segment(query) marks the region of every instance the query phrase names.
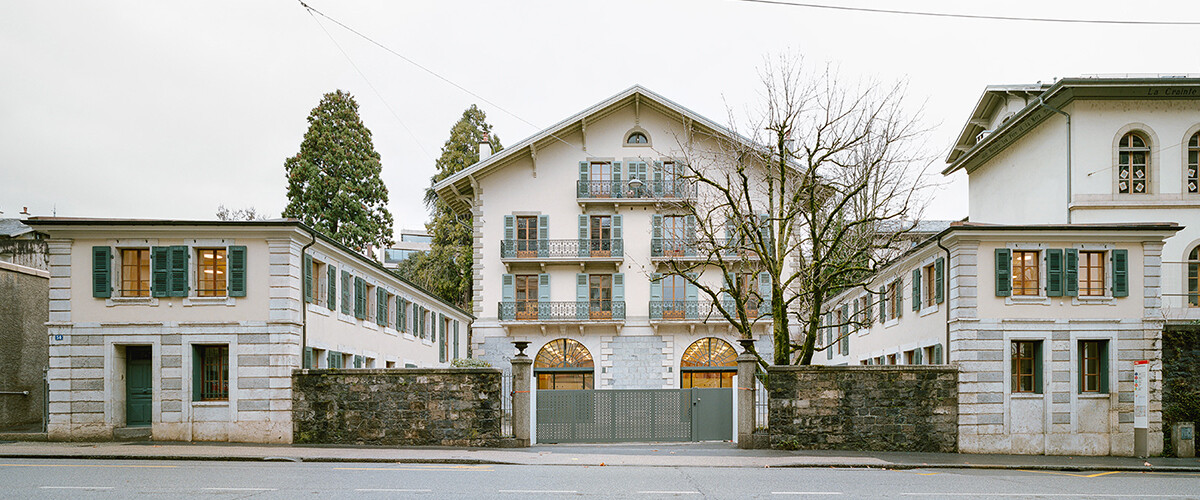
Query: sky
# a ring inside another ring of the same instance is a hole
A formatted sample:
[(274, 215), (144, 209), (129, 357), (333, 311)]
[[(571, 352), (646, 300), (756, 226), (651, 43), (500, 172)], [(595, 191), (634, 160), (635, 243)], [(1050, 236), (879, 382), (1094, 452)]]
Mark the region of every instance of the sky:
[[(324, 93), (342, 88), (356, 97), (364, 123), (372, 131), (397, 228), (421, 228), (429, 215), (421, 200), (450, 127), (472, 103), (483, 109), (506, 146), (637, 83), (723, 124), (729, 112), (750, 108), (761, 98), (759, 74), (765, 59), (783, 53), (799, 54), (809, 66), (835, 65), (844, 78), (907, 82), (907, 101), (919, 109), (930, 130), (925, 140), (936, 184), (925, 217), (956, 220), (967, 216), (966, 174), (941, 177), (944, 157), (986, 85), (1036, 82), (1089, 74), (1199, 73), (1195, 26), (1144, 26), (957, 19), (815, 9), (730, 0), (462, 1), (305, 0), (311, 6), (404, 56), (407, 61), (308, 11), (295, 0), (84, 2), (0, 0), (0, 217), (20, 217), (24, 206), (34, 216), (213, 219), (219, 204), (232, 209), (251, 207), (277, 218), (286, 204), (285, 158), (298, 153), (308, 114)], [(1081, 19), (1200, 21), (1200, 9), (1194, 2), (1040, 1), (970, 2), (931, 0), (819, 0), (827, 4), (959, 14)]]

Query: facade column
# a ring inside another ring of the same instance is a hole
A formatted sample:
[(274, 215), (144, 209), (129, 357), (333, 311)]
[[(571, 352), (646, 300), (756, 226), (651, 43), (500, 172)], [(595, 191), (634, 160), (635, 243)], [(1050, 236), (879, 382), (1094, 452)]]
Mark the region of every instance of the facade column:
[(518, 354), (511, 359), (513, 380), (512, 389), (512, 425), (514, 437), (519, 447), (529, 447), (531, 443), (531, 377), (533, 360), (524, 354), (524, 349), (528, 346), (529, 342), (514, 342), (518, 350)]
[(737, 415), (736, 431), (738, 435), (738, 447), (744, 449), (752, 449), (756, 447), (752, 436), (756, 425), (755, 391), (756, 385), (757, 358), (745, 350), (737, 359), (737, 371), (738, 385), (735, 389), (736, 393)]

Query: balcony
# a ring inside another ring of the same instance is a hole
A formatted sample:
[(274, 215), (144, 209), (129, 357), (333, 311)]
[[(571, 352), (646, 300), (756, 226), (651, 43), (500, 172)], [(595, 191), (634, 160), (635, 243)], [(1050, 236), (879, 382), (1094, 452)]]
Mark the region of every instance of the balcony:
[[(711, 301), (649, 301), (649, 318), (651, 322), (696, 322), (700, 323), (713, 322), (721, 323), (726, 321), (719, 311)], [(747, 317), (753, 320), (760, 317), (769, 317), (769, 312), (752, 303), (747, 306)], [(733, 308), (733, 302), (725, 302), (725, 308)], [(766, 303), (761, 304), (769, 309), (770, 305)]]
[(498, 317), (500, 322), (525, 323), (566, 323), (623, 322), (625, 318), (625, 301), (598, 300), (579, 302), (498, 302)]
[(546, 239), (544, 240), (501, 240), (500, 245), (501, 261), (506, 264), (526, 262), (531, 263), (601, 263), (619, 263), (623, 261), (623, 239)]
[(758, 260), (758, 254), (750, 250), (733, 246), (726, 246), (726, 239), (717, 239), (711, 242), (707, 241), (698, 241), (693, 238), (652, 238), (651, 245), (651, 261), (704, 261), (709, 260), (709, 256), (719, 251), (725, 260)]
[(667, 181), (638, 181), (631, 186), (629, 180), (611, 181), (601, 181), (581, 180), (577, 181), (577, 200), (581, 203), (593, 202), (612, 203), (618, 204), (659, 203), (667, 201), (686, 201), (693, 200), (696, 195), (696, 189), (694, 184), (685, 180), (678, 179)]

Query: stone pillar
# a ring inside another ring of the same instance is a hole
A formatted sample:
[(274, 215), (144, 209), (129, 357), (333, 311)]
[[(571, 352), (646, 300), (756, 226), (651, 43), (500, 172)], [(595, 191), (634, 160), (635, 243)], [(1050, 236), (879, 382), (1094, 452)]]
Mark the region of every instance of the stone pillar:
[(514, 437), (519, 447), (529, 447), (531, 443), (531, 380), (533, 360), (524, 354), (524, 348), (528, 347), (528, 342), (513, 342), (517, 344), (518, 354), (511, 359), (513, 379), (512, 390), (512, 427)]
[(738, 386), (736, 388), (737, 420), (738, 447), (744, 449), (754, 449), (756, 445), (752, 436), (756, 425), (756, 402), (755, 398), (757, 359), (754, 355), (744, 351), (737, 359), (738, 372), (737, 370)]

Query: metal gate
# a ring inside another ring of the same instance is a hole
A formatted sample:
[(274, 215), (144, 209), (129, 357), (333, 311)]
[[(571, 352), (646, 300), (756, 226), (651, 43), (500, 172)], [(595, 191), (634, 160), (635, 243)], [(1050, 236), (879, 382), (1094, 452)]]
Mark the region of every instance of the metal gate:
[(732, 439), (733, 418), (732, 413), (733, 398), (732, 389), (694, 388), (688, 389), (555, 390), (538, 391), (536, 397), (537, 438), (538, 443), (589, 443), (727, 440)]

